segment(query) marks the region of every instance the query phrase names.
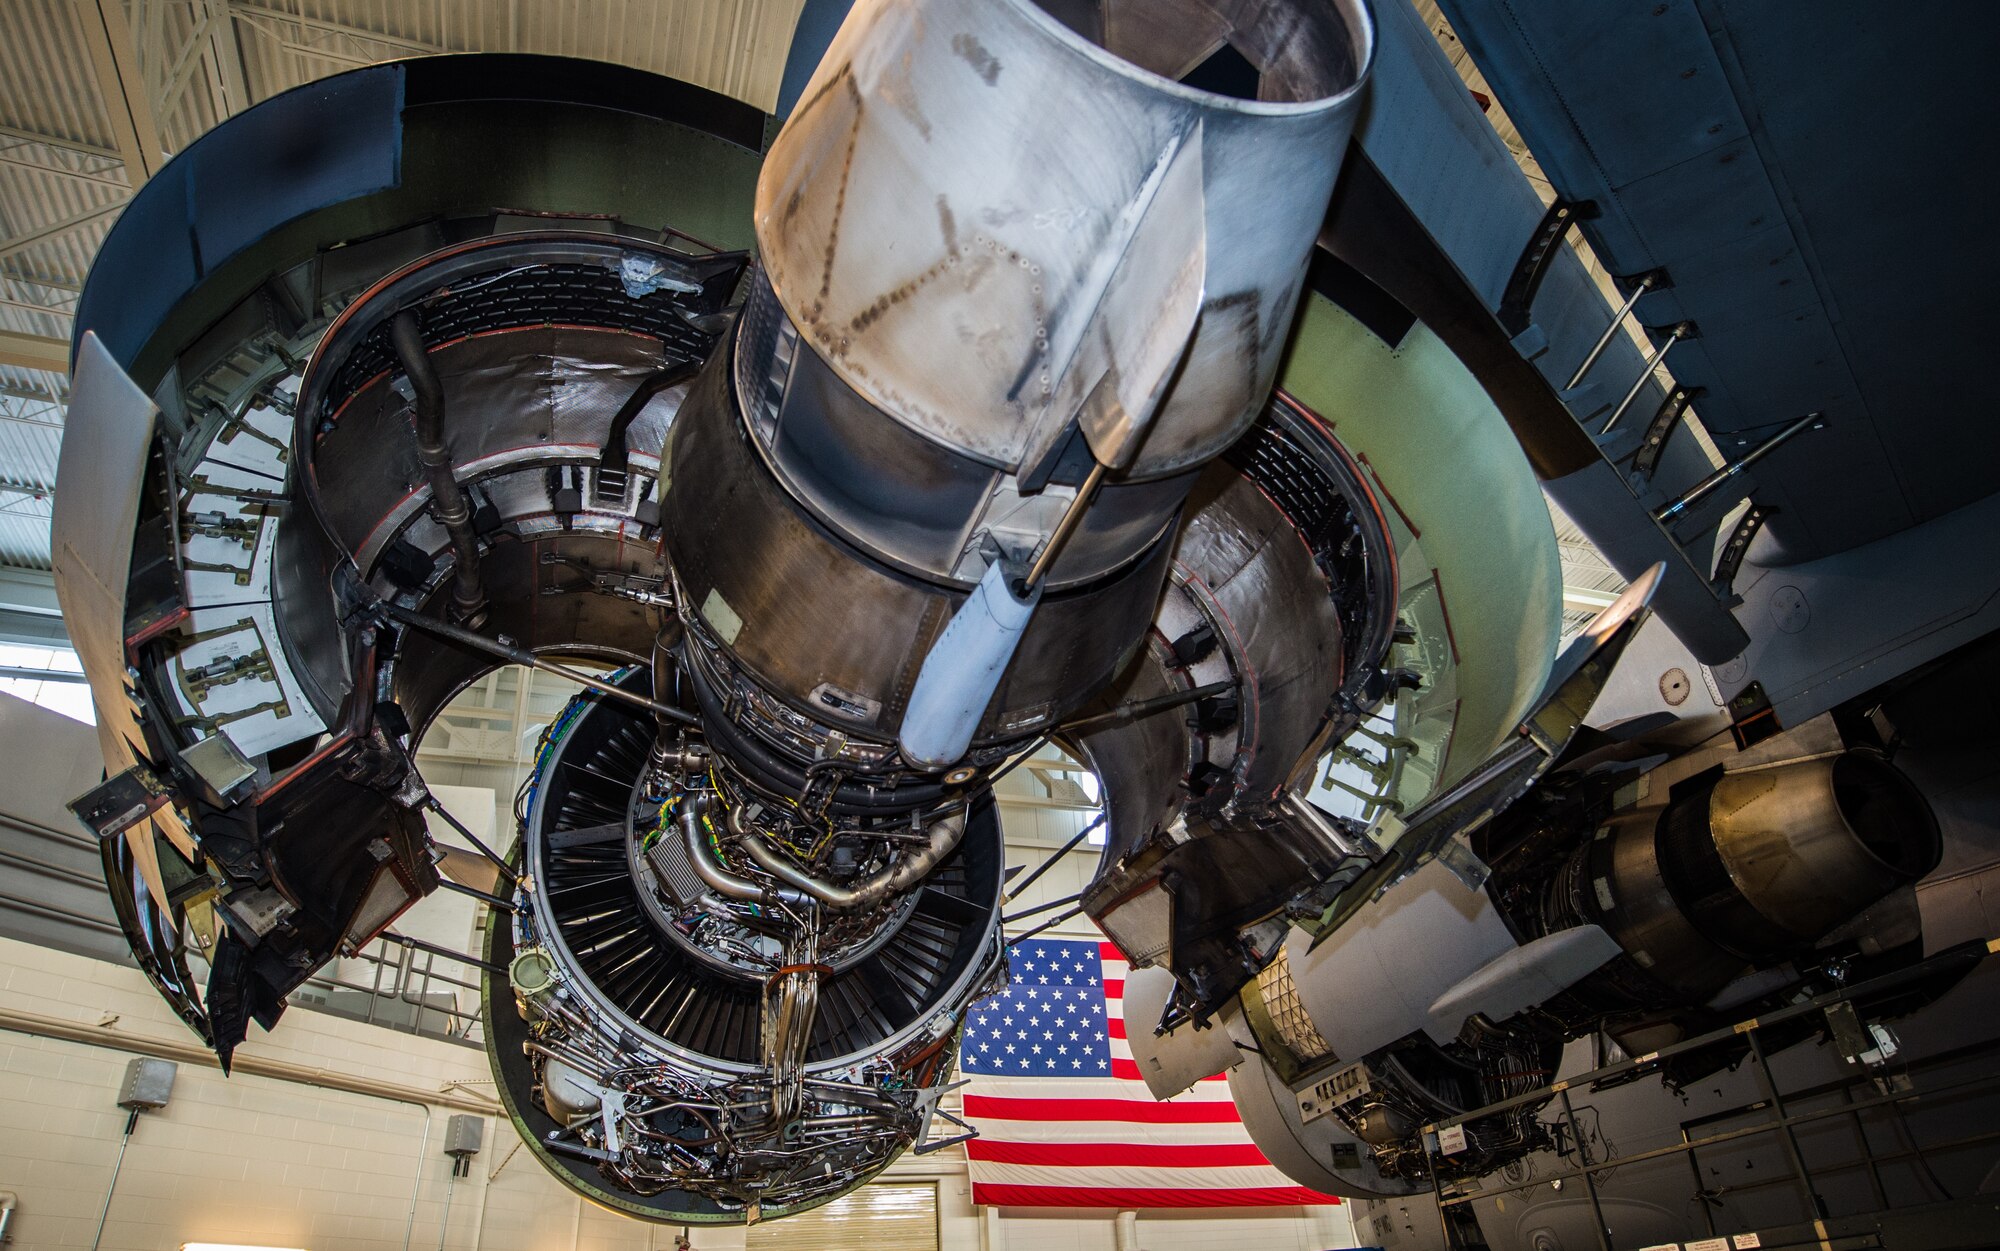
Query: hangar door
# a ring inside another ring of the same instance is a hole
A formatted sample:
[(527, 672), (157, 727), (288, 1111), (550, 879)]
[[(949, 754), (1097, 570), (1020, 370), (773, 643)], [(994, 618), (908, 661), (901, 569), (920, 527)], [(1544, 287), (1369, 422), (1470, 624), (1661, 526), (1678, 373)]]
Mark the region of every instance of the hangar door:
[(871, 1251), (939, 1251), (939, 1230), (936, 1184), (928, 1183), (873, 1183), (837, 1200), (796, 1216), (750, 1226), (747, 1232), (746, 1251), (848, 1251), (862, 1246)]

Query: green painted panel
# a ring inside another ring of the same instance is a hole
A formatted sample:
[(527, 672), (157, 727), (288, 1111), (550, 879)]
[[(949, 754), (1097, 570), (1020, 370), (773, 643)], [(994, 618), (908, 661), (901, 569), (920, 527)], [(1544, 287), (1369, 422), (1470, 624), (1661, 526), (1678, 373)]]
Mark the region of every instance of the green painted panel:
[(1537, 482), (1503, 418), (1477, 382), (1435, 335), (1419, 324), (1393, 349), (1332, 302), (1308, 294), (1280, 378), (1280, 385), (1331, 423), (1337, 437), (1371, 469), (1384, 493), (1384, 510), (1406, 522), (1418, 542), (1404, 545), (1401, 584), (1407, 595), (1434, 578), (1442, 605), (1442, 616), (1450, 673), (1435, 673), (1429, 690), (1418, 695), (1423, 720), (1434, 722), (1454, 697), (1457, 707), (1439, 783), (1464, 775), (1506, 740), (1546, 681), (1560, 632), (1561, 572), (1552, 524)]

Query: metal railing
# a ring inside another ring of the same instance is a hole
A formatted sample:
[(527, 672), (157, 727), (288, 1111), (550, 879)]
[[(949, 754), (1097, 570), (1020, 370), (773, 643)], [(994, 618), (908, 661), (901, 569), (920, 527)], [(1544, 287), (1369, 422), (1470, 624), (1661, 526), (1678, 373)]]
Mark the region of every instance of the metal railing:
[[(368, 965), (372, 976), (363, 984), (320, 971), (295, 990), (290, 1001), (296, 1005), (403, 1032), (476, 1047), (484, 1047), (478, 1004), (482, 987), (473, 979), (482, 962), (475, 954), (453, 952), (396, 934), (384, 934), (342, 960)], [(463, 976), (438, 968), (440, 960), (464, 966)]]
[[(1615, 1251), (1600, 1199), (1599, 1179), (1616, 1167), (1680, 1155), (1690, 1160), (1697, 1199), (1712, 1238), (1717, 1235), (1712, 1192), (1703, 1186), (1696, 1154), (1702, 1149), (1776, 1135), (1791, 1175), (1759, 1184), (1791, 1184), (1799, 1188), (1812, 1230), (1805, 1241), (1827, 1246), (1828, 1206), (1797, 1141), (1796, 1128), (1834, 1118), (1855, 1117), (1871, 1110), (2000, 1087), (2000, 1071), (1923, 1090), (1893, 1089), (1869, 1098), (1855, 1098), (1853, 1089), (1879, 1075), (1871, 1070), (1847, 1080), (1784, 1093), (1777, 1087), (1762, 1040), (1764, 1030), (1945, 973), (1966, 971), (2000, 948), (2000, 939), (1955, 946), (1915, 965), (1691, 1038), (1654, 1052), (1601, 1067), (1422, 1127), (1426, 1160), (1447, 1251), (1462, 1248), (1450, 1210), (1491, 1195), (1477, 1183), (1442, 1182), (1439, 1169), (1450, 1161), (1440, 1148), (1440, 1132), (1519, 1107), (1557, 1100), (1567, 1135), (1556, 1153), (1577, 1163), (1553, 1173), (1536, 1173), (1536, 1182), (1559, 1183), (1580, 1177), (1590, 1204), (1601, 1251)], [(1763, 1095), (1756, 1101), (1682, 1123), (1679, 1142), (1620, 1156), (1600, 1134), (1601, 1158), (1595, 1159), (1578, 1127), (1570, 1091), (1586, 1088), (1599, 1089), (1643, 1076), (1674, 1056), (1728, 1042), (1740, 1036), (1745, 1042)], [(1938, 1067), (2000, 1046), (1988, 1043), (1916, 1061), (1909, 1068)], [(1829, 1107), (1795, 1110), (1797, 1102), (1832, 1093), (1844, 1094), (1843, 1102)], [(1861, 1162), (1869, 1169), (1882, 1210), (1889, 1209), (1875, 1156)], [(1694, 1135), (1696, 1130), (1761, 1113), (1756, 1123)], [(1854, 1167), (1855, 1161), (1819, 1165), (1821, 1175)], [(2000, 1138), (1996, 1132), (1933, 1148)], [(1760, 1231), (1767, 1245), (1779, 1245), (1771, 1231)]]

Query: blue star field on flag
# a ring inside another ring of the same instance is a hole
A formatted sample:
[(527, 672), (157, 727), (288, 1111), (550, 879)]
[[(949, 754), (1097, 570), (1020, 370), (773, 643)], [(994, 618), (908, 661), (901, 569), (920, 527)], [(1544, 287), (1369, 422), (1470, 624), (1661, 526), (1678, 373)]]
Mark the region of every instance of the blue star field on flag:
[(969, 1074), (1059, 1077), (1109, 1077), (1111, 1058), (1098, 942), (1035, 939), (1009, 946), (1010, 985), (1002, 993), (973, 1004), (967, 1019), (961, 1050), (960, 1067)]

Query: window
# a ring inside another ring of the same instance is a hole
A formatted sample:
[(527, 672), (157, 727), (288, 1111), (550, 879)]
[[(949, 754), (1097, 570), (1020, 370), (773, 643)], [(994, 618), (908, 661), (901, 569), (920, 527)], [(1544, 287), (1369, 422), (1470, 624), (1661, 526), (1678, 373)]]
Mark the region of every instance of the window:
[[(87, 724), (95, 724), (95, 719), (89, 689), (81, 677), (81, 665), (74, 651), (67, 648), (0, 643), (0, 690)], [(41, 678), (34, 675), (38, 672), (73, 676)]]

